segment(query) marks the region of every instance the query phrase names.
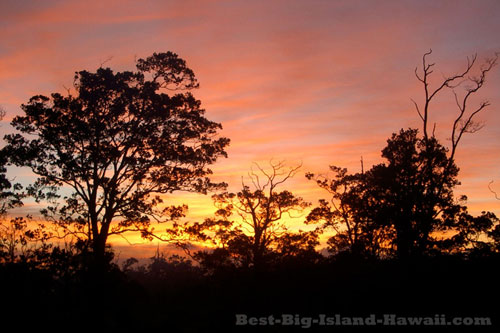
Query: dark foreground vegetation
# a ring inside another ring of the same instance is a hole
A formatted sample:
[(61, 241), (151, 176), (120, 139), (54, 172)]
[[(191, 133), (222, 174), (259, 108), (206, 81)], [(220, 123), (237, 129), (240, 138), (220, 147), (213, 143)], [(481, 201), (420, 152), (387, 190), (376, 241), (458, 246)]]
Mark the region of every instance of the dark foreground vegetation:
[[(496, 303), (500, 296), (498, 285), (500, 259), (498, 255), (465, 259), (459, 256), (442, 256), (404, 262), (396, 260), (364, 260), (346, 255), (326, 258), (314, 264), (298, 260), (277, 263), (263, 271), (222, 268), (209, 274), (204, 269), (178, 257), (165, 258), (156, 255), (146, 266), (129, 265), (133, 260), (126, 262), (122, 268), (110, 264), (107, 272), (92, 272), (84, 254), (72, 255), (56, 250), (42, 260), (47, 262), (22, 261), (1, 264), (2, 303), (7, 306), (2, 315), (5, 322), (11, 322), (20, 328), (50, 328), (57, 331), (79, 329), (92, 330), (125, 331), (155, 329), (170, 332), (277, 331), (301, 331), (302, 327), (264, 326), (235, 326), (235, 314), (263, 317), (287, 314), (316, 317), (320, 314), (362, 317), (372, 315), (396, 314), (400, 316), (433, 316), (445, 314), (447, 318), (456, 317), (491, 317), (493, 327), (461, 326), (472, 332), (498, 327), (500, 319)], [(334, 331), (353, 330), (355, 326), (330, 327), (312, 326), (309, 331)], [(410, 327), (392, 327), (392, 331), (407, 331)]]

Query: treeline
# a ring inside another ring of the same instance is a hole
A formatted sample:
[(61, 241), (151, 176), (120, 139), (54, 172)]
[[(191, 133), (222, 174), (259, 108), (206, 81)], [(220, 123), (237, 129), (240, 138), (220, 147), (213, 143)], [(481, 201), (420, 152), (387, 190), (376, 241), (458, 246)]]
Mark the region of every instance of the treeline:
[[(199, 86), (193, 72), (178, 55), (168, 52), (137, 60), (137, 71), (114, 72), (108, 68), (99, 68), (96, 72), (80, 71), (75, 74), (74, 90), (66, 95), (35, 96), (22, 106), (24, 113), (10, 122), (17, 132), (4, 136), (7, 144), (0, 152), (0, 206), (3, 216), (29, 197), (48, 205), (41, 211), (46, 222), (34, 226), (29, 217), (7, 218), (0, 226), (0, 276), (11, 315), (29, 310), (32, 325), (64, 326), (76, 323), (89, 329), (97, 325), (111, 329), (139, 329), (168, 327), (178, 331), (217, 330), (234, 325), (234, 314), (308, 313), (315, 314), (329, 311), (360, 314), (400, 312), (426, 314), (448, 312), (457, 315), (497, 315), (487, 304), (488, 297), (498, 296), (498, 287), (487, 283), (496, 279), (500, 253), (500, 223), (492, 211), (473, 216), (467, 209), (465, 196), (457, 197), (454, 192), (459, 182), (455, 155), (463, 136), (482, 127), (474, 118), (490, 104), (486, 101), (472, 108), (470, 99), (483, 87), (487, 75), (497, 63), (497, 58), (487, 60), (472, 74), (477, 57), (470, 58), (464, 71), (445, 78), (432, 90), (429, 80), (434, 64), (427, 63), (430, 52), (423, 56), (423, 68), (414, 72), (425, 90), (425, 102), (414, 106), (422, 122), (422, 129), (403, 129), (391, 136), (382, 152), (383, 162), (355, 174), (335, 165), (326, 176), (308, 172), (305, 176), (325, 190), (325, 197), (313, 205), (285, 188), (288, 180), (297, 175), (300, 167), (271, 161), (268, 167), (254, 164), (240, 190), (228, 193), (226, 183), (212, 183), (210, 165), (225, 154), (229, 139), (216, 136), (222, 126), (205, 118), (201, 103), (190, 92)], [(158, 252), (146, 266), (131, 257), (118, 267), (108, 240), (111, 235), (125, 235), (130, 232), (140, 233), (145, 239), (164, 241), (180, 247), (187, 256), (164, 257)], [(445, 147), (429, 128), (432, 99), (449, 88), (454, 91), (457, 113), (450, 130), (451, 146)], [(165, 198), (176, 191), (211, 193), (217, 211), (203, 221), (183, 223), (188, 207), (164, 205)], [(29, 168), (39, 179), (27, 186), (12, 184), (5, 170), (10, 165)], [(285, 221), (310, 208), (302, 230), (293, 230)], [(327, 237), (328, 256), (319, 252), (320, 237)], [(193, 250), (194, 243), (207, 245), (202, 250)], [(164, 232), (158, 233), (154, 222), (158, 222)]]
[[(496, 282), (500, 277), (498, 268), (500, 257), (492, 254), (465, 258), (459, 254), (436, 255), (405, 260), (360, 258), (351, 253), (344, 252), (326, 257), (318, 255), (313, 261), (309, 258), (296, 256), (276, 257), (258, 270), (253, 267), (199, 265), (184, 256), (165, 256), (159, 252), (143, 265), (131, 257), (119, 266), (114, 262), (112, 251), (108, 251), (105, 270), (95, 268), (93, 255), (77, 245), (28, 250), (11, 262), (3, 252), (0, 268), (0, 282), (2, 286), (3, 318), (18, 322), (23, 329), (36, 329), (49, 328), (54, 331), (63, 331), (76, 327), (80, 330), (104, 329), (110, 331), (123, 331), (161, 329), (177, 332), (260, 331), (286, 332), (300, 330), (301, 326), (285, 327), (235, 326), (235, 315), (263, 316), (289, 314), (314, 317), (320, 314), (365, 317), (372, 315), (396, 314), (400, 316), (421, 316), (472, 317), (489, 318), (494, 326), (464, 328), (472, 332), (481, 331), (485, 328), (494, 331), (500, 320), (497, 309), (491, 302), (500, 296)], [(329, 331), (333, 327), (310, 327), (310, 331)], [(338, 331), (352, 330), (357, 327), (336, 327)], [(396, 326), (383, 328), (397, 330), (408, 329)]]

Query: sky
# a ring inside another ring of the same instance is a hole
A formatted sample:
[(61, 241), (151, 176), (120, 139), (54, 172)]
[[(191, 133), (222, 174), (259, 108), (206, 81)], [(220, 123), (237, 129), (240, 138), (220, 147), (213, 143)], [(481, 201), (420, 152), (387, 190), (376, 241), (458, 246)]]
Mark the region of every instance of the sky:
[[(118, 71), (134, 69), (136, 58), (144, 58), (155, 52), (175, 51), (193, 69), (201, 85), (194, 95), (201, 100), (208, 119), (222, 123), (221, 135), (231, 139), (227, 159), (222, 159), (213, 166), (214, 180), (228, 181), (230, 190), (237, 191), (254, 161), (263, 166), (271, 159), (284, 161), (291, 166), (302, 164), (301, 171), (284, 186), (312, 203), (328, 196), (304, 177), (304, 172), (327, 173), (329, 164), (346, 167), (353, 172), (360, 172), (360, 159), (362, 155), (365, 169), (382, 161), (380, 153), (390, 135), (402, 128), (422, 128), (411, 98), (420, 104), (424, 100), (423, 89), (414, 74), (415, 67), (421, 66), (423, 53), (433, 49), (429, 61), (436, 63), (431, 85), (463, 69), (469, 57), (477, 53), (479, 63), (500, 51), (500, 2), (495, 0), (463, 1), (340, 1), (314, 0), (262, 1), (258, 0), (214, 1), (40, 1), (2, 0), (0, 7), (0, 104), (7, 113), (0, 127), (0, 135), (11, 132), (10, 120), (21, 113), (20, 105), (36, 94), (63, 93), (71, 86), (74, 72), (85, 69), (92, 71), (103, 65)], [(468, 195), (470, 211), (476, 214), (486, 209), (500, 215), (500, 203), (487, 186), (493, 180), (492, 189), (500, 191), (500, 67), (488, 75), (486, 85), (472, 101), (472, 107), (487, 99), (492, 105), (477, 116), (485, 125), (480, 132), (464, 137), (457, 154), (461, 184), (455, 193)], [(447, 146), (453, 120), (457, 110), (450, 91), (438, 97), (431, 109), (431, 122), (436, 124), (436, 136)], [(189, 204), (189, 220), (200, 220), (214, 212), (209, 196), (179, 193), (168, 198), (169, 202)], [(27, 183), (33, 178), (28, 169), (9, 168), (9, 177)], [(132, 247), (136, 252), (157, 247), (156, 243)], [(124, 240), (115, 240), (117, 246), (126, 248)], [(39, 209), (28, 203), (24, 211)], [(298, 229), (303, 219), (291, 221)], [(134, 237), (130, 242), (139, 243)]]

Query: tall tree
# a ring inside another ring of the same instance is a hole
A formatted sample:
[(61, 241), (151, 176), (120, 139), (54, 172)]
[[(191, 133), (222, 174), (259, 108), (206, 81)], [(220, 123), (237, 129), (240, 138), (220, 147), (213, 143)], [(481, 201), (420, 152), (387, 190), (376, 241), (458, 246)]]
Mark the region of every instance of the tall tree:
[[(476, 120), (478, 114), (484, 110), (491, 104), (486, 99), (474, 106), (471, 99), (484, 87), (488, 73), (498, 64), (498, 53), (484, 61), (481, 65), (477, 66), (477, 54), (467, 58), (467, 63), (463, 70), (449, 76), (445, 76), (432, 87), (431, 84), (435, 63), (428, 63), (428, 58), (432, 53), (432, 49), (422, 56), (422, 69), (415, 68), (415, 77), (422, 83), (424, 92), (424, 101), (420, 105), (413, 100), (417, 112), (422, 122), (423, 137), (419, 142), (422, 151), (427, 152), (422, 161), (421, 179), (427, 179), (422, 190), (433, 198), (420, 203), (420, 209), (426, 212), (426, 222), (422, 222), (424, 230), (432, 219), (440, 214), (443, 222), (443, 230), (452, 228), (455, 232), (455, 245), (471, 244), (471, 241), (464, 241), (473, 235), (492, 227), (496, 219), (494, 214), (483, 212), (481, 216), (475, 218), (468, 214), (466, 206), (462, 205), (464, 200), (452, 201), (453, 189), (458, 183), (458, 168), (455, 163), (457, 149), (465, 134), (477, 132), (483, 127), (482, 123)], [(452, 120), (450, 135), (450, 144), (447, 149), (439, 143), (435, 135), (436, 123), (430, 134), (428, 129), (430, 120), (432, 101), (446, 90), (451, 90), (457, 110), (456, 116)], [(436, 173), (436, 168), (433, 157), (438, 157), (441, 170)], [(443, 205), (443, 200), (448, 201), (448, 204)], [(460, 93), (459, 88), (463, 88)]]
[(373, 200), (369, 200), (368, 192), (372, 190), (367, 183), (367, 173), (362, 173), (349, 174), (347, 169), (335, 166), (329, 166), (333, 176), (329, 177), (307, 173), (306, 177), (310, 180), (314, 180), (318, 186), (328, 192), (330, 200), (320, 199), (317, 207), (313, 208), (306, 218), (307, 224), (320, 224), (319, 231), (324, 232), (333, 232), (327, 242), (329, 252), (333, 254), (346, 253), (360, 257), (373, 257), (386, 256), (391, 253), (390, 241), (394, 230), (389, 226), (380, 226), (369, 212), (373, 211), (375, 207)]
[[(7, 170), (6, 166), (8, 163), (8, 155), (4, 149), (0, 149), (0, 217), (6, 214), (7, 210), (22, 205), (22, 200), (24, 195), (21, 185), (17, 183), (13, 185), (6, 175)], [(0, 106), (0, 121), (4, 118), (7, 112)]]
[[(435, 88), (431, 88), (430, 79), (434, 64), (429, 64), (427, 59), (432, 51), (424, 54), (422, 73), (415, 69), (416, 78), (424, 85), (425, 100), (422, 106), (414, 102), (418, 114), (422, 122), (423, 137), (419, 137), (417, 129), (402, 130), (392, 135), (382, 153), (385, 162), (374, 166), (365, 173), (350, 175), (344, 170), (337, 168), (337, 178), (332, 180), (317, 180), (320, 186), (328, 190), (332, 195), (333, 210), (327, 201), (320, 202), (320, 206), (314, 209), (309, 217), (310, 221), (324, 220), (324, 226), (336, 226), (341, 222), (346, 230), (338, 231), (333, 240), (352, 248), (364, 237), (369, 235), (372, 240), (375, 233), (385, 229), (395, 233), (392, 242), (400, 258), (406, 258), (430, 253), (434, 250), (476, 246), (480, 243), (474, 239), (480, 234), (486, 234), (496, 221), (496, 217), (490, 213), (484, 213), (479, 217), (472, 217), (461, 201), (454, 197), (453, 191), (459, 183), (457, 176), (459, 170), (455, 163), (457, 149), (464, 134), (476, 132), (482, 126), (474, 118), (488, 106), (489, 102), (482, 102), (475, 108), (470, 109), (470, 99), (484, 86), (487, 75), (497, 63), (498, 55), (491, 59), (487, 59), (479, 69), (476, 77), (471, 74), (476, 63), (476, 55), (468, 60), (466, 68), (457, 74), (446, 77)], [(429, 126), (431, 111), (431, 101), (446, 89), (452, 89), (458, 113), (452, 122), (450, 148), (443, 146), (435, 136), (435, 128), (429, 133)], [(439, 241), (435, 233), (439, 231), (451, 231), (456, 237), (443, 242)], [(461, 86), (465, 87), (465, 92), (457, 94), (456, 89)]]
[(265, 170), (256, 164), (257, 172), (251, 171), (249, 175), (251, 186), (242, 183), (242, 189), (236, 193), (226, 192), (212, 196), (217, 209), (215, 218), (206, 219), (203, 223), (189, 223), (171, 231), (177, 235), (181, 232), (195, 240), (212, 243), (215, 247), (214, 251), (199, 252), (197, 256), (205, 262), (215, 262), (221, 264), (234, 262), (239, 266), (261, 268), (270, 262), (276, 256), (298, 256), (315, 253), (314, 247), (318, 244), (316, 232), (290, 231), (283, 219), (284, 215), (291, 216), (307, 207), (309, 203), (287, 190), (278, 190), (279, 186), (295, 175), (300, 167), (288, 168), (281, 162), (271, 163), (270, 170)]
[[(415, 77), (422, 83), (424, 92), (424, 99), (423, 106), (412, 100), (419, 116), (422, 121), (422, 128), (424, 140), (435, 136), (435, 122), (431, 134), (429, 134), (429, 126), (432, 101), (447, 89), (451, 90), (454, 96), (454, 101), (458, 109), (457, 114), (452, 123), (450, 136), (451, 144), (449, 151), (449, 160), (452, 161), (455, 156), (457, 148), (464, 134), (476, 132), (482, 128), (482, 124), (475, 120), (478, 114), (490, 105), (489, 101), (485, 100), (475, 107), (470, 107), (471, 98), (479, 92), (486, 82), (486, 78), (489, 72), (497, 65), (499, 53), (496, 53), (494, 57), (486, 59), (479, 68), (476, 74), (472, 73), (476, 66), (477, 58), (476, 54), (467, 59), (467, 64), (463, 70), (457, 73), (445, 77), (435, 85), (435, 88), (431, 88), (431, 77), (435, 63), (428, 63), (428, 57), (432, 54), (432, 50), (430, 50), (422, 56), (422, 66), (420, 74), (417, 66), (415, 69)], [(462, 93), (456, 92), (459, 87), (464, 88)]]
[[(30, 168), (39, 177), (29, 190), (39, 199), (53, 199), (55, 204), (44, 210), (45, 215), (74, 235), (86, 241), (99, 263), (103, 260), (109, 235), (124, 234), (131, 230), (140, 231), (145, 237), (151, 233), (150, 221), (154, 219), (161, 222), (181, 216), (186, 208), (167, 206), (161, 209), (164, 194), (182, 190), (204, 193), (225, 185), (210, 182), (208, 176), (212, 173), (208, 166), (221, 156), (226, 156), (225, 148), (230, 139), (216, 137), (221, 125), (205, 118), (201, 103), (189, 92), (199, 86), (194, 73), (175, 53), (155, 53), (148, 58), (137, 60), (137, 71), (115, 72), (109, 68), (99, 68), (96, 72), (82, 71), (76, 73), (74, 79), (74, 92), (64, 95), (55, 92), (49, 97), (37, 95), (21, 106), (25, 115), (16, 117), (11, 123), (19, 133), (6, 135), (7, 144), (6, 150), (12, 164)], [(61, 186), (72, 191), (61, 200), (55, 192)]]
[(379, 225), (393, 227), (396, 233), (394, 243), (397, 249), (397, 253), (400, 258), (425, 254), (431, 249), (434, 241), (432, 233), (442, 227), (443, 222), (442, 213), (455, 205), (453, 190), (459, 183), (457, 178), (458, 170), (454, 163), (450, 163), (447, 156), (447, 149), (438, 143), (435, 138), (419, 138), (417, 129), (408, 129), (392, 135), (382, 153), (387, 162), (383, 164), (377, 165), (368, 171), (366, 181), (369, 186), (366, 200), (371, 200), (375, 208), (370, 213)]
[(322, 223), (322, 230), (333, 229), (334, 233), (330, 238), (328, 243), (333, 253), (348, 252), (365, 257), (390, 255), (394, 250), (399, 258), (405, 260), (409, 258), (440, 252), (465, 253), (472, 251), (490, 249), (492, 244), (487, 243), (496, 236), (491, 229), (499, 222), (494, 213), (484, 212), (479, 216), (475, 217), (468, 213), (464, 196), (456, 198), (453, 191), (458, 183), (458, 168), (448, 160), (448, 150), (433, 137), (425, 139), (419, 137), (417, 129), (408, 129), (393, 134), (382, 151), (383, 163), (374, 166), (365, 172), (348, 174), (346, 169), (330, 167), (336, 173), (332, 179), (315, 177), (311, 174), (306, 175), (311, 179), (315, 179), (318, 185), (329, 192), (331, 196), (330, 201), (320, 200), (319, 205), (311, 211), (307, 218), (308, 223)]

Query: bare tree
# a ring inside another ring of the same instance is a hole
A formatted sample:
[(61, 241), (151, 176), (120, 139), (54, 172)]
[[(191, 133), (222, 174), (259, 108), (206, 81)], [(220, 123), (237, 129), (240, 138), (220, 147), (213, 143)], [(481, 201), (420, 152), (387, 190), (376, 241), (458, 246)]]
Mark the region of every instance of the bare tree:
[(6, 113), (5, 109), (0, 105), (0, 120), (1, 120), (5, 117)]
[[(330, 201), (322, 200), (307, 218), (310, 223), (320, 222), (337, 232), (328, 245), (335, 251), (344, 250), (362, 253), (370, 248), (375, 255), (383, 249), (389, 254), (393, 248), (400, 259), (428, 254), (438, 247), (474, 246), (474, 237), (495, 224), (497, 219), (493, 214), (484, 213), (478, 218), (469, 215), (463, 200), (457, 202), (453, 190), (459, 183), (457, 176), (459, 170), (454, 161), (457, 148), (464, 134), (477, 132), (483, 125), (476, 121), (476, 116), (491, 104), (485, 100), (474, 107), (471, 100), (485, 84), (487, 75), (498, 62), (498, 54), (487, 60), (477, 69), (477, 54), (468, 59), (465, 68), (455, 74), (445, 77), (435, 85), (430, 83), (435, 64), (428, 61), (432, 49), (422, 56), (422, 69), (415, 68), (415, 75), (423, 85), (425, 98), (422, 105), (412, 100), (422, 123), (423, 138), (416, 129), (403, 130), (393, 134), (382, 151), (382, 156), (386, 162), (365, 170), (361, 160), (362, 173), (348, 174), (346, 169), (331, 167), (336, 174), (333, 179), (319, 179), (310, 173), (307, 178), (315, 180), (320, 187), (328, 191), (332, 197)], [(431, 106), (436, 97), (449, 89), (453, 94), (455, 103), (458, 110), (451, 125), (451, 145), (450, 149), (440, 144), (435, 135), (435, 127), (430, 131)], [(435, 238), (434, 232), (455, 231), (458, 236), (446, 244)], [(465, 92), (457, 92), (459, 87), (464, 88)]]
[(191, 240), (200, 241), (212, 244), (215, 248), (213, 252), (202, 251), (197, 254), (201, 262), (215, 261), (215, 257), (219, 255), (218, 262), (227, 262), (227, 258), (241, 266), (245, 267), (252, 266), (256, 268), (263, 267), (275, 253), (281, 256), (299, 256), (313, 253), (317, 242), (316, 232), (290, 232), (284, 220), (285, 216), (293, 217), (311, 204), (287, 190), (279, 190), (280, 186), (295, 175), (301, 166), (287, 168), (283, 162), (276, 162), (270, 161), (270, 168), (264, 169), (257, 162), (248, 174), (248, 185), (242, 177), (242, 189), (236, 193), (225, 192), (212, 196), (217, 210), (214, 218), (208, 218), (202, 223), (189, 223), (169, 231), (178, 238), (181, 233), (188, 236)]
[(243, 190), (235, 195), (236, 200), (232, 200), (232, 206), (235, 208), (243, 223), (253, 236), (252, 250), (255, 264), (260, 262), (266, 250), (272, 242), (279, 238), (286, 232), (287, 228), (281, 221), (284, 214), (290, 214), (298, 209), (304, 208), (308, 205), (300, 198), (294, 196), (291, 192), (286, 191), (276, 192), (277, 187), (282, 184), (295, 175), (301, 166), (293, 167), (287, 170), (282, 162), (274, 163), (270, 163), (271, 168), (270, 173), (266, 171), (257, 164), (255, 164), (262, 176), (252, 170), (249, 174), (252, 183), (255, 189), (253, 191), (242, 181)]
[[(431, 88), (429, 80), (434, 71), (435, 63), (428, 63), (427, 57), (433, 53), (431, 49), (422, 56), (422, 68), (420, 74), (417, 66), (415, 69), (415, 76), (424, 85), (425, 100), (422, 108), (412, 99), (418, 114), (422, 122), (423, 135), (426, 141), (430, 135), (428, 130), (430, 106), (432, 101), (435, 97), (446, 89), (451, 89), (454, 95), (455, 103), (458, 110), (451, 129), (451, 143), (449, 161), (454, 159), (457, 147), (464, 134), (477, 132), (483, 127), (482, 123), (475, 121), (476, 115), (491, 104), (486, 100), (474, 107), (469, 105), (470, 99), (484, 86), (487, 74), (497, 65), (498, 57), (498, 52), (494, 57), (486, 59), (483, 64), (479, 66), (479, 73), (476, 75), (471, 74), (477, 62), (477, 54), (467, 58), (467, 63), (465, 67), (462, 71), (444, 78), (435, 88)], [(456, 90), (459, 87), (464, 87), (465, 93), (460, 97)], [(435, 137), (435, 123), (432, 132), (432, 137)]]

